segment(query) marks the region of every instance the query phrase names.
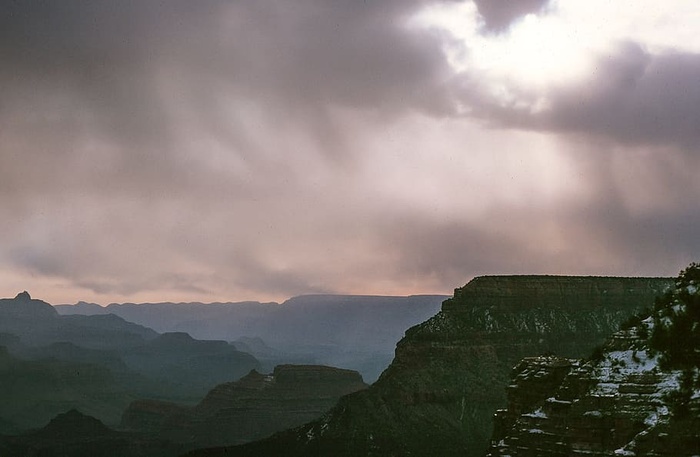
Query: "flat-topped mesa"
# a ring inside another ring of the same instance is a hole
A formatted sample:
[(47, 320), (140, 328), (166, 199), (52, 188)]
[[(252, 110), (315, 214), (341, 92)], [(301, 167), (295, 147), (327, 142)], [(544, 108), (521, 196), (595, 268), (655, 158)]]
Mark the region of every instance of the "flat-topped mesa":
[[(297, 390), (311, 390), (315, 391), (317, 395), (327, 390), (329, 394), (336, 395), (341, 395), (353, 390), (359, 390), (366, 387), (359, 372), (351, 370), (319, 365), (286, 365), (276, 366), (272, 374), (278, 387), (287, 385), (291, 388)], [(343, 392), (341, 394), (338, 389)]]
[(635, 307), (642, 303), (650, 304), (649, 299), (661, 294), (673, 284), (672, 278), (644, 278), (622, 277), (584, 276), (524, 275), (520, 276), (481, 276), (475, 278), (463, 287), (455, 289), (454, 297), (443, 302), (443, 312), (463, 312), (468, 308), (496, 306), (500, 310), (506, 311), (510, 309), (521, 311), (534, 308), (565, 308), (581, 310), (590, 310), (602, 307), (613, 308), (626, 308)]

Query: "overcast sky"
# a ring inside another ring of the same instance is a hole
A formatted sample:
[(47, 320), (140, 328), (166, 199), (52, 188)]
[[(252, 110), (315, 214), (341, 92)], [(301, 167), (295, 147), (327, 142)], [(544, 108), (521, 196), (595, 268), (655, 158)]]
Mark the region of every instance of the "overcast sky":
[(280, 300), (305, 293), (397, 294), (448, 293), (480, 274), (674, 275), (700, 254), (700, 7), (696, 0), (477, 0), (473, 1), (387, 0), (121, 0), (61, 1), (9, 0), (0, 2), (0, 295), (11, 296), (23, 289), (52, 303), (146, 301)]

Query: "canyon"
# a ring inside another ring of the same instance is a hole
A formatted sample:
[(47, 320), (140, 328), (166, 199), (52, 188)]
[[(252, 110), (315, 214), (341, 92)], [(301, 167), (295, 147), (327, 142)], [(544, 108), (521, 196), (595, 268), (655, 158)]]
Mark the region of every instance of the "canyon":
[(269, 455), (300, 456), (306, 455), (367, 456), (409, 455), (482, 456), (487, 452), (492, 434), (494, 413), (507, 405), (506, 389), (512, 368), (524, 357), (552, 354), (567, 358), (585, 357), (614, 332), (626, 318), (653, 304), (655, 298), (673, 285), (670, 278), (570, 277), (564, 276), (485, 276), (475, 278), (443, 303), (441, 311), (426, 321), (411, 328), (397, 345), (393, 362), (370, 388), (341, 398), (337, 405), (318, 420), (274, 435), (264, 440), (233, 447), (211, 449), (193, 452), (191, 456), (218, 455), (239, 456)]

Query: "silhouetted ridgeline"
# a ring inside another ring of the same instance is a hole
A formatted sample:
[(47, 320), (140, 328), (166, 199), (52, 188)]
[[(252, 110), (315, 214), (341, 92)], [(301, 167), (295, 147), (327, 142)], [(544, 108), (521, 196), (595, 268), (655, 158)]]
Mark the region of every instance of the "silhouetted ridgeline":
[(298, 428), (279, 433), (265, 440), (234, 447), (193, 452), (191, 456), (217, 455), (238, 456), (376, 456), (399, 455), (430, 456), (481, 456), (486, 452), (492, 432), (492, 417), (495, 411), (507, 405), (505, 388), (508, 384), (511, 369), (524, 357), (552, 352), (565, 357), (583, 357), (616, 330), (620, 323), (636, 312), (653, 304), (655, 297), (672, 285), (672, 279), (656, 278), (566, 277), (556, 276), (488, 276), (476, 278), (464, 287), (456, 290), (454, 298), (447, 300), (437, 315), (410, 329), (398, 344), (394, 361), (375, 384), (368, 389), (346, 396), (323, 418)]
[(281, 363), (318, 364), (342, 367), (359, 371), (370, 382), (374, 381), (392, 360), (395, 346), (407, 328), (424, 321), (436, 313), (447, 296), (427, 295), (403, 297), (324, 295), (307, 295), (290, 299), (281, 304), (252, 302), (203, 304), (196, 303), (112, 304), (104, 308), (93, 304), (61, 305), (55, 307), (62, 314), (76, 313), (93, 314), (112, 313), (132, 322), (147, 326), (161, 332), (186, 332), (196, 338), (236, 341), (240, 349), (249, 351), (261, 361), (263, 370), (269, 371)]
[(0, 299), (0, 433), (10, 433), (42, 426), (57, 414), (76, 408), (111, 425), (117, 424), (124, 409), (134, 398), (151, 398), (193, 402), (198, 400), (217, 384), (238, 379), (253, 369), (260, 369), (260, 363), (252, 356), (223, 341), (198, 341), (185, 334), (159, 334), (153, 330), (127, 321), (115, 315), (84, 316), (80, 315), (60, 316), (49, 303), (33, 299), (25, 292), (12, 299)]

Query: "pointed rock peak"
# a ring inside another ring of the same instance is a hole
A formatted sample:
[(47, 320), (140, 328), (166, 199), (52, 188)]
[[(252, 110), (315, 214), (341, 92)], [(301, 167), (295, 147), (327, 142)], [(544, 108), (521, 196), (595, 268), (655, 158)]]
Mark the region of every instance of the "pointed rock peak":
[(51, 420), (47, 426), (39, 432), (64, 436), (90, 436), (109, 433), (110, 429), (97, 419), (91, 416), (86, 415), (75, 409), (69, 411), (58, 415)]
[(8, 298), (0, 299), (0, 320), (7, 318), (36, 319), (52, 319), (58, 316), (58, 313), (54, 307), (43, 301), (31, 298), (28, 292), (24, 291), (15, 296), (13, 299)]
[(233, 388), (261, 389), (265, 387), (265, 380), (270, 377), (260, 373), (256, 370), (252, 369), (248, 374), (239, 379), (239, 380), (224, 384), (221, 385), (227, 390)]
[(15, 300), (17, 300), (28, 301), (32, 299), (30, 295), (26, 290), (22, 292), (17, 294), (15, 298)]
[(250, 380), (260, 380), (266, 377), (255, 369), (251, 369), (249, 373), (240, 379), (239, 381)]

